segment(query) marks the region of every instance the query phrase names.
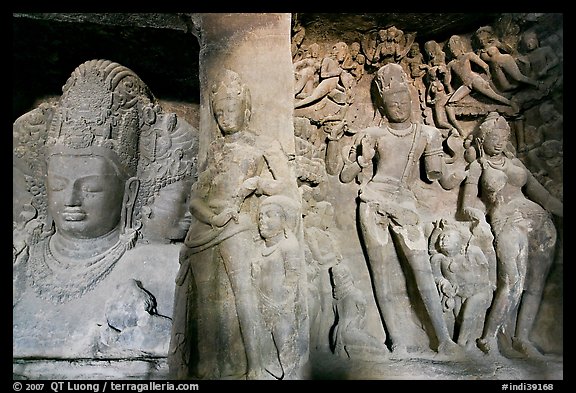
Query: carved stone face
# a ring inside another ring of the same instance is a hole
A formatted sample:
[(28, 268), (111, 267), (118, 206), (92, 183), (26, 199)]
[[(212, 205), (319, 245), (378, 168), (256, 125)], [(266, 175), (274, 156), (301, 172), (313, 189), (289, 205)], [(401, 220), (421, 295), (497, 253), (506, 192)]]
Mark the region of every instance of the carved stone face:
[(245, 103), (241, 95), (234, 97), (228, 97), (216, 100), (213, 103), (214, 116), (220, 128), (224, 134), (232, 134), (239, 131), (243, 128), (246, 118), (245, 109)]
[(121, 215), (125, 183), (119, 175), (110, 160), (99, 156), (54, 155), (49, 158), (47, 184), (48, 210), (53, 218), (58, 232), (67, 237), (74, 239), (87, 239), (100, 237), (110, 232), (119, 225)]
[(351, 44), (349, 49), (350, 51), (351, 56), (355, 58), (360, 52), (360, 44), (356, 43)]
[(448, 256), (450, 255), (454, 255), (458, 253), (460, 249), (462, 240), (459, 232), (452, 230), (448, 230), (442, 232), (438, 239), (438, 244), (442, 253)]
[(492, 156), (497, 155), (502, 153), (507, 144), (509, 136), (509, 132), (507, 129), (497, 128), (487, 133), (483, 140), (483, 146), (484, 150), (487, 155)]
[(465, 53), (465, 49), (464, 44), (459, 36), (452, 36), (449, 40), (448, 45), (450, 50), (453, 54), (453, 55), (457, 57)]
[(411, 113), (411, 99), (410, 94), (408, 90), (403, 90), (390, 93), (385, 93), (383, 98), (384, 104), (384, 108), (386, 115), (390, 122), (395, 123), (399, 123), (407, 121), (410, 117)]
[(539, 42), (537, 36), (533, 34), (527, 33), (523, 36), (523, 37), (522, 41), (524, 45), (525, 50), (530, 51), (534, 50), (534, 49), (538, 48), (539, 44)]
[(150, 216), (143, 217), (143, 237), (149, 240), (167, 242), (171, 240), (180, 240), (184, 238), (190, 225), (191, 219), (188, 213), (188, 197), (192, 184), (192, 180), (185, 180), (172, 183), (161, 189), (159, 193), (154, 199)]
[(272, 238), (283, 232), (284, 226), (283, 212), (281, 207), (273, 204), (261, 206), (259, 216), (259, 228), (261, 236), (265, 239)]
[(348, 48), (346, 44), (341, 42), (336, 44), (333, 47), (332, 52), (339, 63), (343, 62), (348, 52)]
[(480, 45), (484, 48), (493, 41), (493, 35), (490, 31), (486, 30), (482, 30), (477, 32), (477, 39)]

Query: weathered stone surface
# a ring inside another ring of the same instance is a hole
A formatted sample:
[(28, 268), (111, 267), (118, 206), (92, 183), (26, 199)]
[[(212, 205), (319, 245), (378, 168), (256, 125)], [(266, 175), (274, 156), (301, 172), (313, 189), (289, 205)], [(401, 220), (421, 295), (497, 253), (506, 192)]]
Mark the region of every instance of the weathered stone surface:
[[(85, 293), (99, 298), (95, 313), (97, 350), (93, 360), (79, 362), (80, 338), (64, 351), (65, 362), (14, 356), (14, 377), (81, 377), (263, 379), (563, 379), (563, 76), (563, 14), (509, 13), (394, 13), (360, 14), (269, 13), (29, 14), (12, 14), (15, 37), (13, 244), (16, 349), (27, 348), (43, 357), (55, 354), (23, 319), (35, 313), (47, 339), (59, 339), (52, 326), (68, 319), (64, 334), (81, 331), (84, 315), (73, 314), (90, 307), (91, 300), (73, 289), (51, 292), (65, 318), (59, 321), (43, 316), (50, 297), (36, 302), (25, 281), (46, 289), (43, 273), (25, 265), (39, 256), (37, 236), (47, 209), (72, 217), (70, 211), (46, 205), (47, 192), (41, 179), (56, 161), (45, 162), (43, 144), (55, 127), (48, 127), (59, 115), (59, 89), (69, 70), (86, 60), (86, 46), (136, 70), (154, 92), (158, 110), (141, 112), (143, 123), (137, 175), (144, 186), (135, 201), (134, 228), (140, 233), (136, 247), (123, 253), (130, 260), (113, 268), (127, 279), (123, 284), (111, 274)], [(166, 360), (166, 335), (155, 341), (142, 334), (164, 329), (172, 317), (171, 357)], [(130, 363), (106, 366), (99, 358), (137, 350)], [(186, 169), (189, 164), (198, 165), (198, 179), (166, 176)], [(143, 288), (156, 296), (157, 308), (150, 307)], [(194, 132), (200, 129), (194, 143), (178, 138)], [(177, 280), (159, 277), (147, 277), (156, 269)], [(97, 94), (83, 97), (96, 108)], [(163, 352), (156, 361), (147, 356), (158, 351)], [(189, 218), (193, 223), (182, 245)], [(154, 370), (147, 374), (141, 367), (147, 364)], [(129, 304), (146, 305), (138, 312)]]
[(15, 359), (121, 359), (140, 361), (155, 357), (165, 358), (168, 352), (173, 312), (174, 281), (178, 267), (179, 246), (170, 243), (184, 239), (189, 223), (186, 219), (187, 199), (196, 175), (198, 140), (197, 130), (174, 113), (164, 112), (146, 85), (132, 70), (110, 60), (90, 60), (79, 65), (68, 79), (58, 100), (49, 100), (18, 118), (13, 125), (13, 154), (16, 191), (14, 200), (13, 287), (13, 355)]

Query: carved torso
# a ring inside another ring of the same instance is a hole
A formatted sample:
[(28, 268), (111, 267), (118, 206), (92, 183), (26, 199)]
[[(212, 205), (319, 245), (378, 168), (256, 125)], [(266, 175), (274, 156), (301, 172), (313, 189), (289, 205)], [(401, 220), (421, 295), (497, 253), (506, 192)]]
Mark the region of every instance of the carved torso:
[(502, 165), (495, 164), (488, 160), (484, 160), (481, 181), (482, 188), (486, 194), (486, 198), (494, 203), (493, 209), (497, 209), (500, 205), (505, 204), (516, 198), (525, 198), (521, 188), (526, 184), (527, 178), (526, 170), (516, 165), (510, 160), (505, 158)]
[(255, 140), (253, 135), (245, 133), (238, 133), (235, 138), (227, 141), (222, 138), (212, 143), (209, 154), (211, 158), (208, 165), (213, 175), (208, 194), (204, 197), (210, 207), (214, 208), (216, 213), (220, 212), (224, 208), (233, 206), (237, 203), (236, 196), (243, 182), (248, 178), (259, 175), (264, 165), (263, 152), (258, 148), (254, 146)]

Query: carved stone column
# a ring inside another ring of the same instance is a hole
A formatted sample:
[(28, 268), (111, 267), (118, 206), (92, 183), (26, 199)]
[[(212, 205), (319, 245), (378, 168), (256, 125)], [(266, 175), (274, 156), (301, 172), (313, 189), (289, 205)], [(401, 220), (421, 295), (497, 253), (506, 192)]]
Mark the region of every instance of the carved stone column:
[(209, 93), (214, 80), (222, 70), (229, 69), (238, 73), (249, 88), (252, 96), (252, 111), (251, 128), (279, 141), (287, 154), (294, 154), (293, 109), (293, 87), (294, 79), (290, 45), (291, 13), (200, 13), (192, 15), (193, 21), (200, 44), (199, 67), (201, 112), (200, 117), (200, 127), (203, 131), (200, 137), (199, 163), (201, 167), (206, 158), (206, 150), (208, 145), (219, 132), (209, 109)]

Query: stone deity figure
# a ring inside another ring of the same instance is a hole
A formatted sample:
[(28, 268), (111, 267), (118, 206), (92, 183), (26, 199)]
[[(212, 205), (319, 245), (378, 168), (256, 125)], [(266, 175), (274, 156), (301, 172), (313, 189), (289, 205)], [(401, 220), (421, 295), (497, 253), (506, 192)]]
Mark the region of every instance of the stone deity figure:
[(137, 204), (142, 206), (140, 213), (142, 243), (166, 243), (183, 241), (190, 223), (190, 214), (188, 210), (188, 202), (191, 187), (196, 178), (196, 164), (198, 149), (198, 131), (183, 119), (172, 113), (159, 113), (155, 122), (156, 126), (144, 131), (141, 137), (140, 159), (138, 168), (138, 178), (142, 179)]
[(438, 343), (437, 352), (458, 353), (460, 348), (451, 338), (445, 322), (431, 267), (416, 198), (410, 187), (419, 174), (418, 163), (422, 159), (425, 173), (430, 180), (439, 180), (443, 177), (442, 142), (440, 131), (433, 127), (413, 122), (411, 118), (412, 103), (407, 76), (400, 64), (389, 63), (378, 70), (375, 80), (383, 105), (388, 124), (382, 127), (372, 127), (359, 132), (358, 143), (354, 146), (356, 154), (343, 168), (340, 177), (343, 182), (350, 182), (364, 169), (369, 169), (366, 181), (362, 182), (359, 193), (359, 215), (362, 238), (367, 250), (369, 264), (373, 275), (375, 295), (394, 353), (406, 353), (409, 344), (399, 315), (404, 311), (398, 309), (391, 283), (403, 279), (401, 271), (392, 265), (404, 257), (415, 278), (415, 283), (433, 327)]
[(518, 63), (524, 74), (528, 75), (535, 79), (545, 79), (548, 75), (550, 71), (560, 64), (560, 57), (557, 55), (552, 47), (547, 45), (540, 45), (537, 33), (533, 31), (527, 31), (522, 34), (519, 45), (520, 55), (518, 59)]
[(486, 312), (491, 302), (495, 284), (490, 282), (490, 268), (488, 260), (480, 248), (472, 244), (465, 244), (462, 231), (444, 224), (442, 228), (436, 227), (431, 236), (432, 254), (430, 259), (439, 291), (445, 311), (452, 313), (455, 324), (458, 328), (457, 343), (469, 350), (476, 349), (476, 341), (482, 334)]
[[(134, 279), (153, 297), (157, 307), (144, 311), (150, 317), (172, 315), (173, 290), (168, 283), (176, 276), (178, 264), (172, 262), (177, 256), (177, 249), (168, 245), (146, 245), (136, 247), (140, 228), (136, 217), (141, 206), (138, 202), (143, 180), (138, 171), (141, 144), (146, 142), (142, 134), (153, 128), (162, 129), (163, 125), (157, 122), (161, 109), (146, 85), (133, 71), (119, 64), (106, 60), (90, 60), (77, 67), (63, 87), (63, 93), (46, 122), (45, 140), (36, 140), (38, 145), (33, 153), (26, 152), (26, 144), (19, 144), (17, 149), (23, 162), (34, 155), (36, 159), (45, 159), (45, 175), (37, 180), (30, 192), (43, 201), (38, 204), (38, 219), (42, 221), (29, 240), (29, 257), (25, 263), (26, 283), (20, 283), (13, 310), (14, 357), (57, 358), (105, 358), (110, 355), (101, 345), (100, 327), (107, 326), (105, 303), (112, 301), (124, 301), (112, 289)], [(142, 337), (141, 341), (125, 336), (120, 348), (106, 347), (117, 355), (122, 348), (128, 350), (127, 357), (141, 356), (149, 350), (141, 346), (148, 340), (161, 340), (170, 334), (169, 318), (149, 337)], [(167, 356), (166, 348), (156, 348), (155, 356)], [(17, 120), (13, 131), (17, 134), (25, 131)], [(44, 192), (38, 191), (44, 184)]]
[(310, 95), (318, 84), (320, 71), (322, 60), (320, 57), (320, 47), (317, 43), (313, 43), (306, 49), (306, 56), (293, 64), (295, 76), (295, 86), (294, 88), (295, 98), (300, 99), (304, 98)]
[[(192, 188), (189, 207), (192, 219), (180, 256), (180, 270), (176, 279), (175, 311), (169, 360), (170, 374), (177, 378), (186, 378), (192, 375), (201, 378), (239, 378), (258, 379), (267, 377), (265, 368), (266, 356), (261, 349), (260, 339), (265, 329), (259, 310), (256, 291), (251, 279), (250, 264), (256, 258), (253, 238), (257, 237), (257, 208), (258, 196), (276, 194), (282, 192), (289, 180), (287, 157), (278, 142), (257, 134), (249, 128), (251, 109), (250, 92), (236, 72), (225, 70), (222, 77), (214, 84), (210, 93), (210, 106), (220, 134), (210, 145), (206, 164)], [(233, 344), (225, 340), (238, 338)]]
[(345, 264), (341, 263), (330, 268), (331, 277), (334, 283), (332, 294), (334, 311), (337, 317), (337, 321), (331, 331), (331, 339), (335, 354), (345, 358), (369, 360), (384, 359), (389, 352), (386, 346), (368, 331), (367, 324), (368, 305), (365, 295), (355, 284), (351, 271)]
[(507, 53), (509, 54), (513, 52), (513, 49), (510, 45), (503, 42), (498, 38), (492, 26), (486, 25), (478, 28), (474, 33), (472, 37), (472, 42), (473, 46), (477, 48), (476, 51), (478, 55), (483, 59), (487, 49), (491, 47), (495, 47), (503, 53)]
[[(469, 174), (465, 182), (462, 205), (463, 213), (469, 218), (481, 221), (486, 213), (492, 229), (497, 260), (497, 285), (493, 303), (489, 312), (482, 337), (477, 342), (478, 348), (487, 353), (498, 351), (497, 336), (511, 322), (512, 347), (526, 356), (539, 356), (540, 352), (531, 342), (529, 338), (540, 304), (549, 269), (554, 259), (557, 232), (550, 213), (559, 217), (563, 216), (563, 204), (542, 186), (520, 160), (514, 157), (505, 149), (510, 137), (510, 128), (505, 119), (496, 112), (491, 112), (480, 126), (476, 142), (480, 156), (470, 164)], [(478, 194), (487, 208), (485, 214), (479, 205)]]
[(481, 26), (474, 34), (472, 38), (475, 43), (478, 47), (476, 51), (480, 58), (488, 64), (489, 64), (492, 81), (500, 92), (504, 92), (517, 89), (522, 84), (527, 84), (537, 88), (539, 85), (536, 80), (529, 77), (522, 72), (516, 57), (512, 55), (513, 49), (511, 46), (500, 41), (496, 36), (491, 26)]
[(418, 43), (413, 43), (411, 46), (409, 51), (403, 59), (401, 64), (405, 67), (405, 70), (410, 77), (415, 88), (417, 89), (422, 109), (425, 109), (425, 87), (423, 82), (423, 78), (426, 74), (427, 65), (424, 62), (424, 57), (420, 50), (420, 47)]
[(449, 79), (449, 83), (457, 79), (460, 79), (460, 85), (455, 90), (448, 101), (448, 105), (459, 101), (474, 91), (505, 105), (512, 106), (512, 101), (493, 90), (488, 81), (482, 77), (483, 76), (472, 69), (472, 63), (482, 68), (486, 74), (490, 77), (490, 66), (485, 62), (475, 53), (467, 50), (462, 38), (457, 35), (453, 35), (448, 42), (448, 47), (454, 58), (447, 64)]
[(252, 274), (257, 289), (259, 304), (266, 331), (261, 339), (274, 347), (276, 364), (268, 365), (267, 369), (276, 379), (299, 379), (304, 357), (300, 337), (309, 332), (302, 332), (301, 320), (298, 316), (304, 311), (302, 298), (306, 281), (306, 274), (302, 267), (303, 254), (295, 233), (298, 227), (300, 210), (293, 199), (283, 195), (273, 195), (262, 200), (259, 210), (258, 228), (265, 244), (258, 259), (252, 262)]
[(307, 106), (315, 103), (326, 97), (330, 98), (340, 105), (346, 103), (346, 87), (341, 77), (344, 71), (342, 65), (349, 52), (347, 43), (339, 42), (333, 46), (331, 54), (322, 60), (320, 70), (320, 79), (319, 83), (307, 97), (300, 99), (296, 99), (294, 107), (299, 108)]
[(409, 51), (414, 41), (415, 35), (414, 33), (406, 34), (401, 30), (393, 26), (386, 29), (382, 29), (378, 31), (379, 42), (377, 46), (374, 54), (371, 60), (373, 65), (382, 66), (391, 63), (400, 63)]
[(357, 83), (361, 79), (364, 73), (364, 65), (366, 61), (365, 56), (360, 53), (361, 49), (361, 46), (359, 42), (353, 42), (349, 48), (349, 54), (343, 62), (342, 64), (342, 68), (350, 73)]
[(450, 98), (454, 91), (450, 83), (450, 75), (445, 60), (445, 55), (440, 44), (433, 40), (429, 40), (424, 45), (424, 51), (427, 56), (427, 62), (424, 66), (426, 73), (425, 82), (426, 80), (425, 100), (426, 104), (432, 106), (434, 122), (437, 128), (449, 130), (455, 129), (461, 137), (466, 134), (458, 121), (453, 107), (447, 105)]
[(509, 91), (518, 88), (520, 84), (526, 84), (538, 88), (538, 82), (524, 75), (517, 64), (515, 59), (512, 55), (505, 53), (501, 53), (497, 47), (492, 46), (485, 49), (484, 55), (482, 59), (489, 64), (491, 75), (494, 83), (499, 90), (503, 92)]
[(338, 240), (334, 232), (336, 228), (334, 213), (334, 208), (331, 203), (322, 200), (317, 202), (310, 196), (311, 192), (307, 186), (301, 186), (303, 193), (303, 200), (308, 200), (304, 218), (304, 238), (309, 251), (310, 285), (314, 286), (314, 292), (318, 298), (317, 302), (309, 301), (309, 309), (311, 320), (311, 345), (316, 349), (328, 351), (330, 346), (330, 329), (334, 322), (334, 316), (332, 312), (332, 285), (330, 281), (330, 268), (340, 263), (343, 259)]

